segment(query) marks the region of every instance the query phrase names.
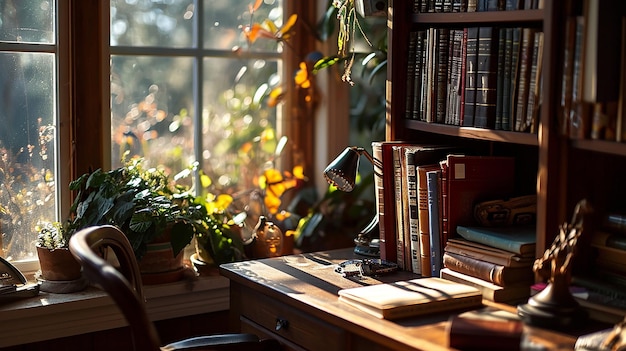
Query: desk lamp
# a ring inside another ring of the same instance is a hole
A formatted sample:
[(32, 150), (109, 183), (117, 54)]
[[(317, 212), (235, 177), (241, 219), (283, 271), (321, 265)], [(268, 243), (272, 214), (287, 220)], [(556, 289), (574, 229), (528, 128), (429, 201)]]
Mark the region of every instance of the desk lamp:
[[(374, 172), (376, 176), (382, 177), (382, 162), (374, 158), (362, 147), (351, 146), (348, 147), (328, 165), (324, 171), (324, 176), (330, 185), (334, 185), (338, 189), (345, 192), (349, 192), (353, 190), (355, 186), (359, 160), (360, 156), (363, 155), (374, 165)], [(380, 254), (380, 243), (378, 237), (379, 221), (376, 213), (369, 224), (360, 231), (354, 240), (355, 246), (354, 252), (361, 255), (373, 257), (378, 257)]]

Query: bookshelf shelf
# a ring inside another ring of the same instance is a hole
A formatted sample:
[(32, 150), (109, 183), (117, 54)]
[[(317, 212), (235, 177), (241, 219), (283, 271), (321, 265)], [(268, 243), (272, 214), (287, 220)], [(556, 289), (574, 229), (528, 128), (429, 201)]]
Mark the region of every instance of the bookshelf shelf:
[(508, 24), (512, 23), (524, 25), (533, 24), (539, 24), (543, 22), (545, 12), (541, 9), (535, 10), (500, 11), (478, 12), (452, 13), (429, 13), (413, 14), (411, 18), (413, 23), (423, 25), (461, 25), (483, 24), (487, 23), (494, 24)]
[(443, 135), (481, 140), (500, 142), (534, 146), (538, 146), (537, 134), (531, 133), (514, 132), (471, 127), (460, 127), (452, 125), (425, 122), (413, 120), (405, 120), (406, 128), (411, 130), (422, 131)]
[(626, 156), (626, 144), (611, 141), (597, 140), (582, 139), (580, 140), (571, 140), (571, 148), (578, 149), (620, 156)]

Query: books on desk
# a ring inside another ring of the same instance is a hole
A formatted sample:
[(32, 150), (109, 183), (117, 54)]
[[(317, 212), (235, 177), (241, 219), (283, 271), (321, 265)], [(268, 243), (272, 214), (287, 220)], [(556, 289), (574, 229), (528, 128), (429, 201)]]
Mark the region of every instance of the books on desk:
[(485, 299), (498, 302), (509, 302), (522, 300), (530, 296), (530, 286), (533, 282), (534, 277), (532, 266), (534, 259), (535, 237), (533, 227), (473, 227), (457, 226), (457, 233), (463, 237), (449, 240), (444, 250), (444, 268), (439, 275), (443, 278), (475, 287), (481, 291)]
[(430, 277), (392, 283), (372, 285), (339, 290), (339, 300), (381, 319), (396, 319), (419, 315), (481, 307), (482, 303), (482, 296), (479, 290), (470, 286), (435, 277)]

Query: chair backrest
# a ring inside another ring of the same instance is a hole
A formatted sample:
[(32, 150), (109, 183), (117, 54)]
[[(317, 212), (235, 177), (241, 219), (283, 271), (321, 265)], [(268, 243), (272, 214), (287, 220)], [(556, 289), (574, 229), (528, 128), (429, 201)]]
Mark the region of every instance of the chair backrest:
[[(139, 268), (131, 246), (126, 236), (115, 226), (107, 225), (85, 228), (74, 234), (70, 239), (69, 248), (73, 255), (82, 265), (84, 274), (90, 281), (99, 285), (109, 294), (125, 317), (132, 331), (135, 349), (140, 350), (160, 350), (160, 340), (153, 324), (148, 317), (146, 310)], [(102, 257), (107, 248), (111, 248), (119, 262), (119, 267), (115, 267)]]

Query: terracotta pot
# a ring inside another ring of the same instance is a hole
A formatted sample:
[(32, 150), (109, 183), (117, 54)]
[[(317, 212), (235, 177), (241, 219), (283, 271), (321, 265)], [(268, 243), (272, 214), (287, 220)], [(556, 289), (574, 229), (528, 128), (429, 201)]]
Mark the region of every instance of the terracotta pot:
[(41, 277), (46, 280), (55, 281), (72, 281), (81, 278), (81, 266), (72, 255), (68, 248), (62, 248), (51, 250), (37, 246), (37, 251), (41, 269)]
[(147, 244), (147, 252), (138, 263), (140, 270), (143, 284), (150, 285), (168, 283), (180, 280), (184, 275), (183, 250), (176, 256), (174, 256), (170, 240), (170, 232), (158, 238), (154, 243)]

